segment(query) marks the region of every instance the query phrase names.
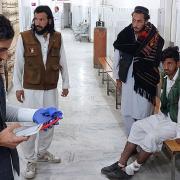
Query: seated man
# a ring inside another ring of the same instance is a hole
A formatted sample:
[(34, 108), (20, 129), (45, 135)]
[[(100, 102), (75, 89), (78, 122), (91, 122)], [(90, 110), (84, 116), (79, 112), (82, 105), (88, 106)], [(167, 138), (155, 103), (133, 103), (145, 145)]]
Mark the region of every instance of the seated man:
[[(164, 71), (166, 75), (163, 79), (163, 90), (161, 96), (161, 112), (139, 121), (135, 122), (132, 127), (127, 142), (119, 160), (119, 161), (109, 166), (105, 167), (101, 169), (102, 174), (105, 174), (109, 178), (127, 179), (133, 176), (135, 172), (139, 170), (141, 166), (150, 156), (153, 153), (161, 150), (162, 145), (164, 140), (171, 139), (176, 139), (177, 143), (180, 143), (180, 67), (180, 63), (179, 56), (178, 47), (169, 47), (162, 52), (162, 62)], [(141, 150), (139, 152), (136, 160), (127, 166), (127, 160), (131, 157), (137, 146), (139, 146)]]

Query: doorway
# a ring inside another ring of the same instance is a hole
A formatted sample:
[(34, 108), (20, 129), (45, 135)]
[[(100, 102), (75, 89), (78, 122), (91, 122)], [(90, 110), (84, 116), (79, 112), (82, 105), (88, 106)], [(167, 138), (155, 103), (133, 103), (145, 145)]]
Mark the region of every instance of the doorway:
[(64, 13), (63, 11), (64, 18), (63, 19), (64, 23), (62, 24), (64, 24), (64, 28), (71, 28), (72, 24), (72, 18), (71, 7), (71, 3), (64, 3), (64, 8), (63, 6)]

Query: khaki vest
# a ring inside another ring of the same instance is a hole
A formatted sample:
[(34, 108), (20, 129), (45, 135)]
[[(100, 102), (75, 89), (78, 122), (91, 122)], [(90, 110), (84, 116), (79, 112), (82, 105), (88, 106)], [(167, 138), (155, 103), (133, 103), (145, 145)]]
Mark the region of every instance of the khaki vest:
[(44, 66), (42, 55), (40, 42), (38, 40), (34, 34), (33, 31), (29, 30), (21, 33), (22, 38), (24, 47), (24, 61), (25, 59), (24, 69), (23, 86), (25, 89), (42, 90), (48, 90), (56, 88), (59, 77), (59, 72), (61, 68), (59, 63), (60, 59), (61, 38), (61, 34), (59, 32), (55, 32), (50, 35), (48, 50), (47, 57), (46, 65)]

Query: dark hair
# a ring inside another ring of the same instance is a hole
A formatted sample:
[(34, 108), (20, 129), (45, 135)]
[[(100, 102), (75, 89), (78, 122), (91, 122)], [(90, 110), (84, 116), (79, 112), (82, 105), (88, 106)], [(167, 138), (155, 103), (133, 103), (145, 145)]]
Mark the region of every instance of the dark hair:
[(140, 6), (136, 6), (132, 14), (132, 17), (134, 13), (143, 14), (144, 14), (144, 17), (145, 21), (149, 20), (150, 18), (149, 11), (146, 7)]
[(0, 40), (8, 40), (13, 38), (14, 36), (14, 30), (12, 25), (11, 24), (11, 23), (4, 15), (0, 14)]
[(179, 50), (178, 46), (174, 46), (176, 47), (169, 47), (163, 50), (161, 57), (161, 61), (164, 62), (166, 58), (173, 58), (177, 63), (179, 60)]
[[(49, 24), (48, 32), (51, 33), (55, 31), (54, 28), (54, 20), (52, 12), (50, 8), (48, 7), (50, 6), (41, 5), (37, 7), (34, 11), (34, 16), (36, 12), (38, 15), (38, 13), (42, 13), (43, 12), (47, 14), (47, 18), (51, 20), (51, 24)], [(33, 19), (32, 29), (34, 26), (34, 21)]]

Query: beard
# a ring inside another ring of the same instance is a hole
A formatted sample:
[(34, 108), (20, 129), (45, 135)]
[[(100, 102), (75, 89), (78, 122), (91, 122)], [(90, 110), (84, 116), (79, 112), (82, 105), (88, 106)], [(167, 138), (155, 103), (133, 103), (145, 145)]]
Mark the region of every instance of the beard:
[(47, 32), (48, 32), (49, 28), (49, 25), (46, 25), (43, 29), (39, 30), (38, 27), (41, 28), (43, 27), (38, 26), (34, 26), (34, 31), (37, 33), (35, 34), (42, 35)]

